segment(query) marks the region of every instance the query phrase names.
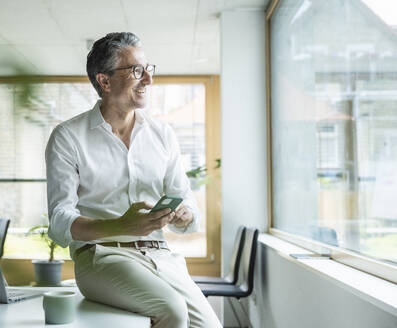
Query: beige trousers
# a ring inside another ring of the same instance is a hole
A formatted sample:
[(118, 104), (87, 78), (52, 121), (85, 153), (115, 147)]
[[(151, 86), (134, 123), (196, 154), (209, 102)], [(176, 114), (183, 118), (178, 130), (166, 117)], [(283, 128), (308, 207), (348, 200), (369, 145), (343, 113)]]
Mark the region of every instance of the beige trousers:
[(130, 248), (107, 247), (96, 245), (84, 251), (75, 258), (75, 275), (77, 284), (81, 292), (87, 299), (117, 307), (146, 316), (151, 317), (152, 328), (215, 328), (222, 327), (216, 315), (208, 302), (200, 290), (190, 277), (183, 256), (176, 254), (164, 249), (147, 249), (137, 250)]

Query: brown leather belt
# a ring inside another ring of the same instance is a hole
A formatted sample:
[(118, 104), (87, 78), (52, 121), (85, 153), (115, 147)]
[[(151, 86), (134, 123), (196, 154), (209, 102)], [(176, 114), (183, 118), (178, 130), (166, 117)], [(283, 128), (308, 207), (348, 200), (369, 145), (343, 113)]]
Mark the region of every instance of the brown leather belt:
[(80, 255), (82, 252), (94, 246), (95, 245), (100, 245), (108, 247), (122, 247), (133, 248), (139, 250), (145, 248), (169, 249), (167, 243), (164, 241), (154, 241), (138, 240), (140, 241), (126, 242), (109, 242), (93, 244), (87, 244), (79, 248), (75, 251), (76, 256)]

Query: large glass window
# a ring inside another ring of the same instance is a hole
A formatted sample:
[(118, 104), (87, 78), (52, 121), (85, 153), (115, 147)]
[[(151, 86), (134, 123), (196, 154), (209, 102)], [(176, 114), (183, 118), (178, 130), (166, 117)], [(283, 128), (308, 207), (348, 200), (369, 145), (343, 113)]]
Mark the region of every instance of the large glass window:
[(273, 228), (349, 250), (390, 263), (397, 263), (397, 119), (397, 16), (389, 14), (396, 11), (390, 1), (346, 0), (281, 0), (270, 19), (272, 137), (273, 207)]
[[(92, 108), (97, 99), (97, 94), (89, 83), (41, 83), (32, 84), (10, 83), (0, 83), (0, 217), (11, 218), (11, 224), (4, 255), (11, 257), (31, 258), (46, 257), (48, 252), (45, 245), (41, 243), (38, 236), (26, 237), (25, 232), (32, 226), (45, 223), (47, 219), (44, 215), (47, 210), (44, 151), (48, 138), (53, 128), (59, 123)], [(205, 132), (206, 88), (204, 83), (169, 83), (152, 85), (147, 110), (149, 114), (169, 123), (174, 129), (178, 137), (185, 166), (187, 171), (200, 167), (204, 168), (206, 161)], [(206, 226), (207, 203), (206, 198), (206, 185), (202, 183), (203, 177), (191, 178), (191, 184), (202, 214), (200, 232), (187, 235), (178, 235), (166, 229), (165, 234), (172, 249), (189, 257), (207, 257)], [(58, 257), (68, 258), (68, 250), (58, 249)]]

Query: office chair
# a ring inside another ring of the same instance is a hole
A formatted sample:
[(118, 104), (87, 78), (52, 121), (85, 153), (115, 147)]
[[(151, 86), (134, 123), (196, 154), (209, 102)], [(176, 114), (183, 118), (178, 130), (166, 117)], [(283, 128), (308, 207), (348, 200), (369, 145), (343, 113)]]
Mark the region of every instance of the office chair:
[[(0, 218), (0, 261), (3, 255), (4, 251), (4, 249), (5, 239), (8, 228), (10, 221), (9, 219)], [(0, 280), (1, 278), (4, 282), (4, 286), (8, 286), (8, 284), (3, 274), (2, 273), (1, 266), (0, 268)]]
[(224, 277), (197, 276), (191, 276), (195, 283), (221, 284), (231, 285), (236, 283), (238, 279), (238, 274), (240, 261), (245, 239), (245, 235), (246, 227), (240, 226), (237, 231), (235, 239), (231, 258), (229, 264), (229, 270), (228, 274)]
[(316, 226), (310, 226), (310, 233), (312, 238), (321, 242), (324, 243), (332, 245), (338, 247), (338, 240), (336, 231), (332, 228)]
[(0, 259), (3, 255), (4, 249), (5, 237), (10, 221), (11, 220), (7, 219), (0, 218)]
[(247, 228), (245, 232), (245, 240), (242, 252), (242, 255), (239, 267), (239, 277), (236, 283), (232, 285), (227, 285), (200, 283), (198, 285), (203, 293), (206, 297), (213, 296), (222, 296), (227, 297), (233, 312), (240, 326), (242, 326), (232, 302), (230, 298), (235, 298), (238, 300), (243, 312), (247, 318), (250, 325), (251, 326), (248, 315), (240, 302), (240, 299), (248, 296), (252, 293), (254, 281), (254, 271), (256, 255), (258, 235), (259, 233), (258, 229), (253, 229)]

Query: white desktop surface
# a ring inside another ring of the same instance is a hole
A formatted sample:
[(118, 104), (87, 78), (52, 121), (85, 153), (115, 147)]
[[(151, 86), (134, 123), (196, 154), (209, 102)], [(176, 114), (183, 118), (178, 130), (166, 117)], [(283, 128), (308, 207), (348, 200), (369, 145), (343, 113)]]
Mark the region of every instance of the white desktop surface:
[(43, 298), (42, 296), (31, 299), (10, 304), (0, 304), (0, 328), (20, 328), (51, 327), (68, 328), (72, 327), (85, 328), (95, 327), (96, 328), (107, 328), (111, 327), (124, 328), (141, 328), (150, 327), (150, 318), (98, 303), (89, 301), (85, 299), (76, 287), (24, 287), (19, 289), (28, 289), (48, 291), (72, 291), (76, 292), (76, 316), (74, 322), (69, 324), (55, 325), (45, 324), (45, 320), (44, 311), (42, 306)]

